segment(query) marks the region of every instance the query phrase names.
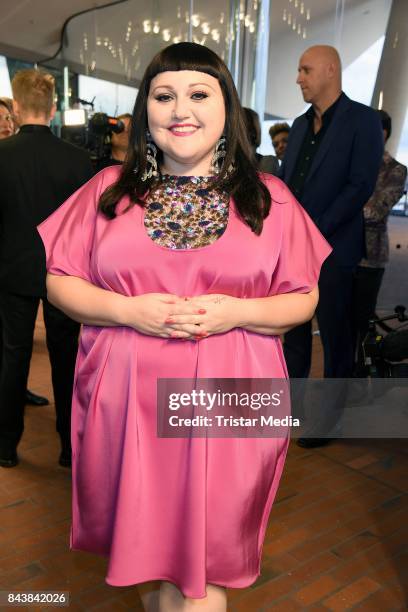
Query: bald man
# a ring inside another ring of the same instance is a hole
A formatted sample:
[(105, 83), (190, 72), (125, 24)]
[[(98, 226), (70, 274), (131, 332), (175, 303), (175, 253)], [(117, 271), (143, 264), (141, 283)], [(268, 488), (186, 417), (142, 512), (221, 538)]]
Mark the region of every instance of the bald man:
[[(353, 348), (351, 328), (351, 305), (352, 283), (354, 269), (365, 253), (363, 216), (363, 208), (374, 190), (383, 152), (383, 141), (380, 120), (375, 110), (351, 100), (341, 90), (341, 62), (337, 50), (331, 46), (319, 45), (311, 47), (304, 52), (299, 61), (297, 83), (300, 87), (304, 101), (311, 104), (310, 108), (293, 122), (280, 175), (309, 214), (333, 248), (333, 252), (323, 265), (319, 281), (320, 300), (316, 311), (324, 353), (324, 376), (328, 378), (350, 378), (353, 368)], [(284, 350), (290, 377), (307, 378), (310, 372), (312, 344), (311, 327), (310, 322), (294, 329), (285, 336)], [(302, 447), (314, 447), (326, 444), (329, 438), (309, 437), (297, 441)], [(343, 399), (339, 398), (336, 410), (341, 412)]]

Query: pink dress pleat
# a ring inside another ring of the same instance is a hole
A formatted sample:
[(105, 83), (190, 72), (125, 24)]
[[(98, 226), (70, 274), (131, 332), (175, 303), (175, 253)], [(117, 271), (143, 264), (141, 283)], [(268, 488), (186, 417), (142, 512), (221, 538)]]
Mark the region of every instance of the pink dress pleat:
[[(158, 378), (283, 378), (287, 375), (280, 338), (237, 329), (196, 342), (148, 337), (130, 328), (84, 326), (81, 334), (72, 407), (73, 497), (71, 548), (108, 556), (107, 583), (120, 586), (161, 579), (173, 582), (187, 597), (205, 598), (207, 583), (239, 588), (251, 585), (259, 575), (262, 549), (268, 518), (284, 465), (288, 438), (158, 438), (156, 432), (156, 382)], [(317, 284), (320, 268), (331, 248), (279, 178), (263, 175), (274, 201), (260, 237), (241, 221), (231, 200), (227, 229), (216, 242), (197, 249), (171, 250), (152, 242), (143, 223), (144, 209), (137, 205), (124, 213), (128, 201), (120, 202), (116, 219), (110, 221), (96, 211), (100, 194), (117, 179), (119, 169), (115, 166), (101, 171), (38, 227), (46, 249), (48, 271), (53, 274), (78, 276), (100, 287), (129, 296), (155, 292), (191, 296), (218, 292), (242, 298), (264, 297), (289, 292), (308, 292)]]

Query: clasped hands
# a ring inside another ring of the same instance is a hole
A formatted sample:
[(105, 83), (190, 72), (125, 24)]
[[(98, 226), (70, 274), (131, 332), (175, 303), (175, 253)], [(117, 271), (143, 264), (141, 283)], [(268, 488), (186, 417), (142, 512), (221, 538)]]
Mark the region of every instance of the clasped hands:
[(166, 338), (193, 340), (198, 340), (214, 334), (226, 332), (237, 326), (236, 308), (240, 300), (231, 296), (220, 294), (214, 294), (191, 297), (182, 297), (170, 294), (151, 293), (129, 299), (137, 301), (137, 312), (133, 319), (128, 322), (130, 326), (145, 334)]

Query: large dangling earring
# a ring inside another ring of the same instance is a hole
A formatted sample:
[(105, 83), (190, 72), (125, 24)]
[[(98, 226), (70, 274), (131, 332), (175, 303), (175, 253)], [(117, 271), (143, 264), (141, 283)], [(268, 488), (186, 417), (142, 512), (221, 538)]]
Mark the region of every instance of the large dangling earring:
[(155, 145), (152, 140), (150, 132), (146, 132), (147, 142), (146, 167), (142, 176), (141, 179), (144, 182), (154, 176), (154, 177), (158, 176), (158, 166), (156, 157), (157, 155), (157, 149)]
[(215, 150), (213, 156), (211, 160), (211, 164), (210, 169), (213, 174), (219, 174), (221, 170), (224, 160), (226, 156), (226, 140), (224, 136), (221, 136), (216, 145)]

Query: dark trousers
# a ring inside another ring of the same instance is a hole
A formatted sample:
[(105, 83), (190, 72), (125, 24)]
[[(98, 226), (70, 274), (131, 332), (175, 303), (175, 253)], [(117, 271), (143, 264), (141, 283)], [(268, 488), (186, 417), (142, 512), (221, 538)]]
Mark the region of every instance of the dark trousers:
[[(33, 339), (35, 324), (40, 298), (38, 297), (0, 293), (0, 316), (3, 339), (0, 378), (0, 450), (9, 451), (15, 449), (21, 438), (24, 430), (24, 416), (25, 394), (33, 345)], [(71, 405), (74, 373), (80, 325), (70, 319), (63, 313), (52, 305), (45, 299), (42, 299), (47, 346), (51, 365), (53, 388), (56, 412), (56, 428), (64, 446), (69, 446), (70, 436)]]
[(358, 266), (355, 271), (353, 287), (352, 312), (352, 325), (353, 343), (355, 360), (354, 375), (358, 377), (364, 377), (368, 375), (368, 369), (364, 364), (364, 358), (363, 354), (362, 343), (368, 331), (369, 323), (370, 319), (374, 318), (378, 294), (380, 289), (384, 272), (384, 268), (374, 268)]
[[(319, 301), (316, 312), (324, 354), (324, 377), (334, 379), (348, 379), (353, 373), (353, 346), (351, 324), (351, 310), (353, 275), (353, 267), (339, 266), (331, 254), (322, 267), (319, 282)], [(314, 413), (308, 424), (308, 430), (305, 434), (306, 437), (315, 437), (338, 436), (332, 433), (341, 420), (347, 396), (347, 381), (334, 380), (324, 386), (320, 400), (316, 404)], [(284, 352), (290, 378), (307, 378), (310, 374), (312, 351), (312, 333), (311, 322), (296, 327), (285, 335)], [(298, 392), (293, 398), (300, 415), (311, 406), (305, 406), (306, 387), (298, 384)]]
[[(338, 266), (332, 255), (323, 264), (319, 281), (319, 301), (316, 312), (324, 354), (324, 378), (347, 378), (351, 376), (353, 368), (353, 347), (351, 323), (351, 310), (353, 275), (353, 267)], [(311, 321), (297, 327), (285, 334), (284, 351), (289, 374), (290, 377), (305, 378), (309, 376), (311, 364), (312, 348)]]

